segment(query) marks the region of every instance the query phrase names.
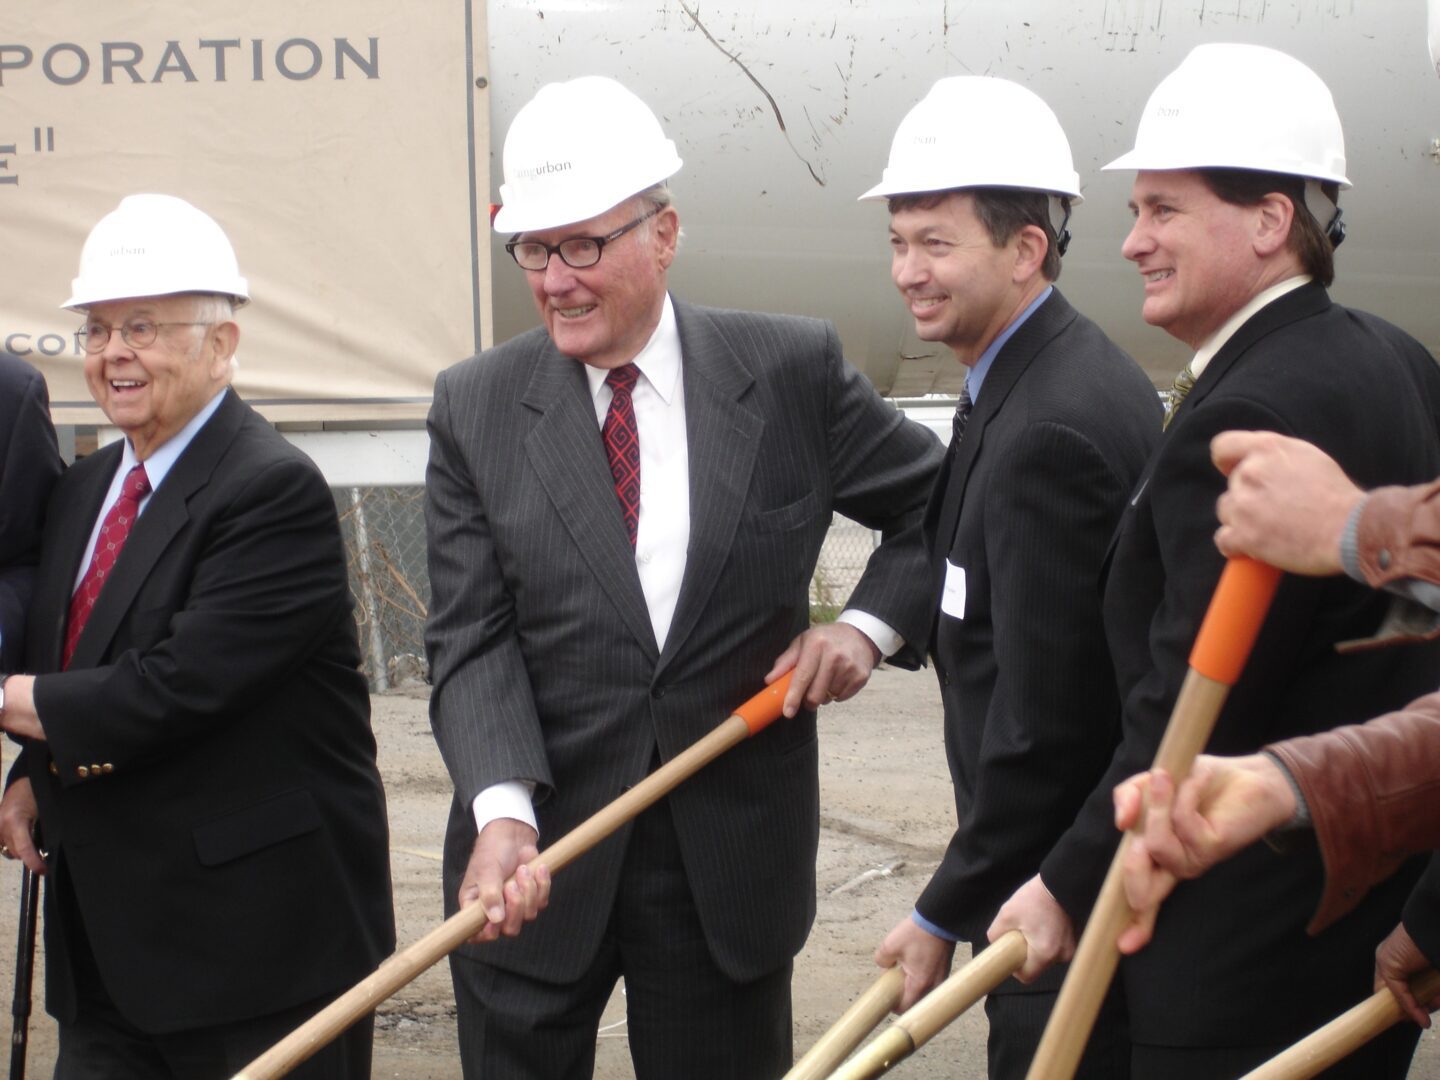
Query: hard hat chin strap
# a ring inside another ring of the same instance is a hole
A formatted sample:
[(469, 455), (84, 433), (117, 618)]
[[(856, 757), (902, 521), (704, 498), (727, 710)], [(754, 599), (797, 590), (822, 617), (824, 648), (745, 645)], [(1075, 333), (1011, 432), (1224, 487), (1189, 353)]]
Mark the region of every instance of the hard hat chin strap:
[(1322, 230), (1329, 240), (1333, 248), (1338, 248), (1345, 238), (1347, 230), (1342, 218), (1343, 212), (1336, 201), (1326, 194), (1320, 182), (1313, 179), (1306, 179), (1304, 186), (1304, 200), (1307, 208), (1317, 222), (1322, 224)]
[(1070, 208), (1063, 199), (1052, 194), (1049, 198), (1049, 217), (1056, 236), (1056, 246), (1059, 256), (1064, 256), (1071, 240), (1071, 234), (1067, 227), (1071, 212)]

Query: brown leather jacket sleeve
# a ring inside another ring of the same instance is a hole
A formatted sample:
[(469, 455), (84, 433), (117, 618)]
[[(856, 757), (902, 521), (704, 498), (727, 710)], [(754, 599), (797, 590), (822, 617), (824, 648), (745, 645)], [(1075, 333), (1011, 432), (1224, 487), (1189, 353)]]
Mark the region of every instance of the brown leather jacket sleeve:
[(1307, 930), (1315, 935), (1356, 906), (1371, 887), (1394, 872), (1408, 856), (1440, 847), (1440, 696), (1439, 692), (1418, 699), (1405, 709), (1359, 725), (1338, 728), (1323, 734), (1292, 739), (1265, 747), (1282, 761), (1304, 793), (1326, 869), (1326, 883), (1321, 902)]
[(1374, 587), (1381, 587), (1394, 580), (1412, 578), (1440, 584), (1440, 479), (1428, 484), (1411, 487), (1382, 487), (1369, 493), (1361, 510), (1356, 537), (1360, 567), (1367, 581)]

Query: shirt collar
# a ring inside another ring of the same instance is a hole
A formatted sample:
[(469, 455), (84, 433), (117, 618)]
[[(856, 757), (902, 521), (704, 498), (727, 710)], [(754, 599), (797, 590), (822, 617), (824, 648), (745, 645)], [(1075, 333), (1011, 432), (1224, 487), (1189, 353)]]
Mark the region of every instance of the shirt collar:
[(1045, 289), (1000, 333), (971, 368), (967, 376), (967, 385), (972, 403), (978, 398), (983, 382), (997, 354), (1024, 322), (1047, 300), (1054, 290), (1054, 285), (1047, 285)]
[[(152, 492), (158, 489), (165, 477), (199, 431), (218, 409), (228, 388), (223, 386), (202, 409), (179, 431), (155, 450), (145, 461), (145, 475), (149, 482)], [(128, 437), (124, 442), (119, 474), (126, 475), (135, 464), (139, 463)]]
[(1190, 365), (1191, 374), (1198, 378), (1210, 361), (1244, 323), (1266, 306), (1284, 295), (1308, 283), (1313, 279), (1307, 274), (1300, 274), (1277, 283), (1260, 292), (1238, 311), (1201, 345)]
[[(681, 345), (672, 302), (668, 292), (664, 298), (660, 320), (648, 341), (632, 361), (663, 401), (669, 404), (675, 392), (680, 371)], [(592, 397), (598, 396), (608, 374), (608, 370), (584, 365)]]

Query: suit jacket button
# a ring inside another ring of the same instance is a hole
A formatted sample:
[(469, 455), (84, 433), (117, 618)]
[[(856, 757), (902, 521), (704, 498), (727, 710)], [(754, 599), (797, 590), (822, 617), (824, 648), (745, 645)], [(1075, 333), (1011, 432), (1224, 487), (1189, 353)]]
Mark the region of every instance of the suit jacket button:
[(106, 775), (113, 773), (114, 767), (112, 763), (106, 763), (101, 767), (101, 771)]
[(48, 765), (49, 771), (51, 775), (58, 776), (59, 774), (59, 770), (55, 762), (51, 760)]
[(90, 770), (87, 766), (82, 765), (77, 767), (77, 773), (79, 777), (83, 779), (88, 778)]
[(651, 693), (652, 698), (658, 700), (664, 697), (667, 689), (663, 686), (657, 686), (652, 688)]

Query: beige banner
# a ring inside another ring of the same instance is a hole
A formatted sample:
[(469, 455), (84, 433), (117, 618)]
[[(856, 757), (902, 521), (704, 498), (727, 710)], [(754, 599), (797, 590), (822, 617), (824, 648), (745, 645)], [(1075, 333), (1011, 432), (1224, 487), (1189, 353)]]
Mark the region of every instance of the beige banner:
[(159, 192), (183, 196), (215, 217), (229, 234), (251, 287), (253, 303), (241, 312), (239, 391), (273, 420), (299, 421), (407, 419), (424, 416), (436, 371), (475, 350), (482, 336), (482, 296), (488, 294), (487, 93), (484, 84), (484, 0), (445, 0), (407, 6), (379, 0), (254, 0), (237, 6), (154, 0), (143, 5), (6, 0), (0, 16), (0, 228), (5, 254), (0, 303), (0, 347), (37, 365), (48, 378), (57, 423), (101, 423), (84, 384), (75, 333), (80, 317), (58, 309), (68, 292), (85, 236), (96, 221), (130, 192)]

